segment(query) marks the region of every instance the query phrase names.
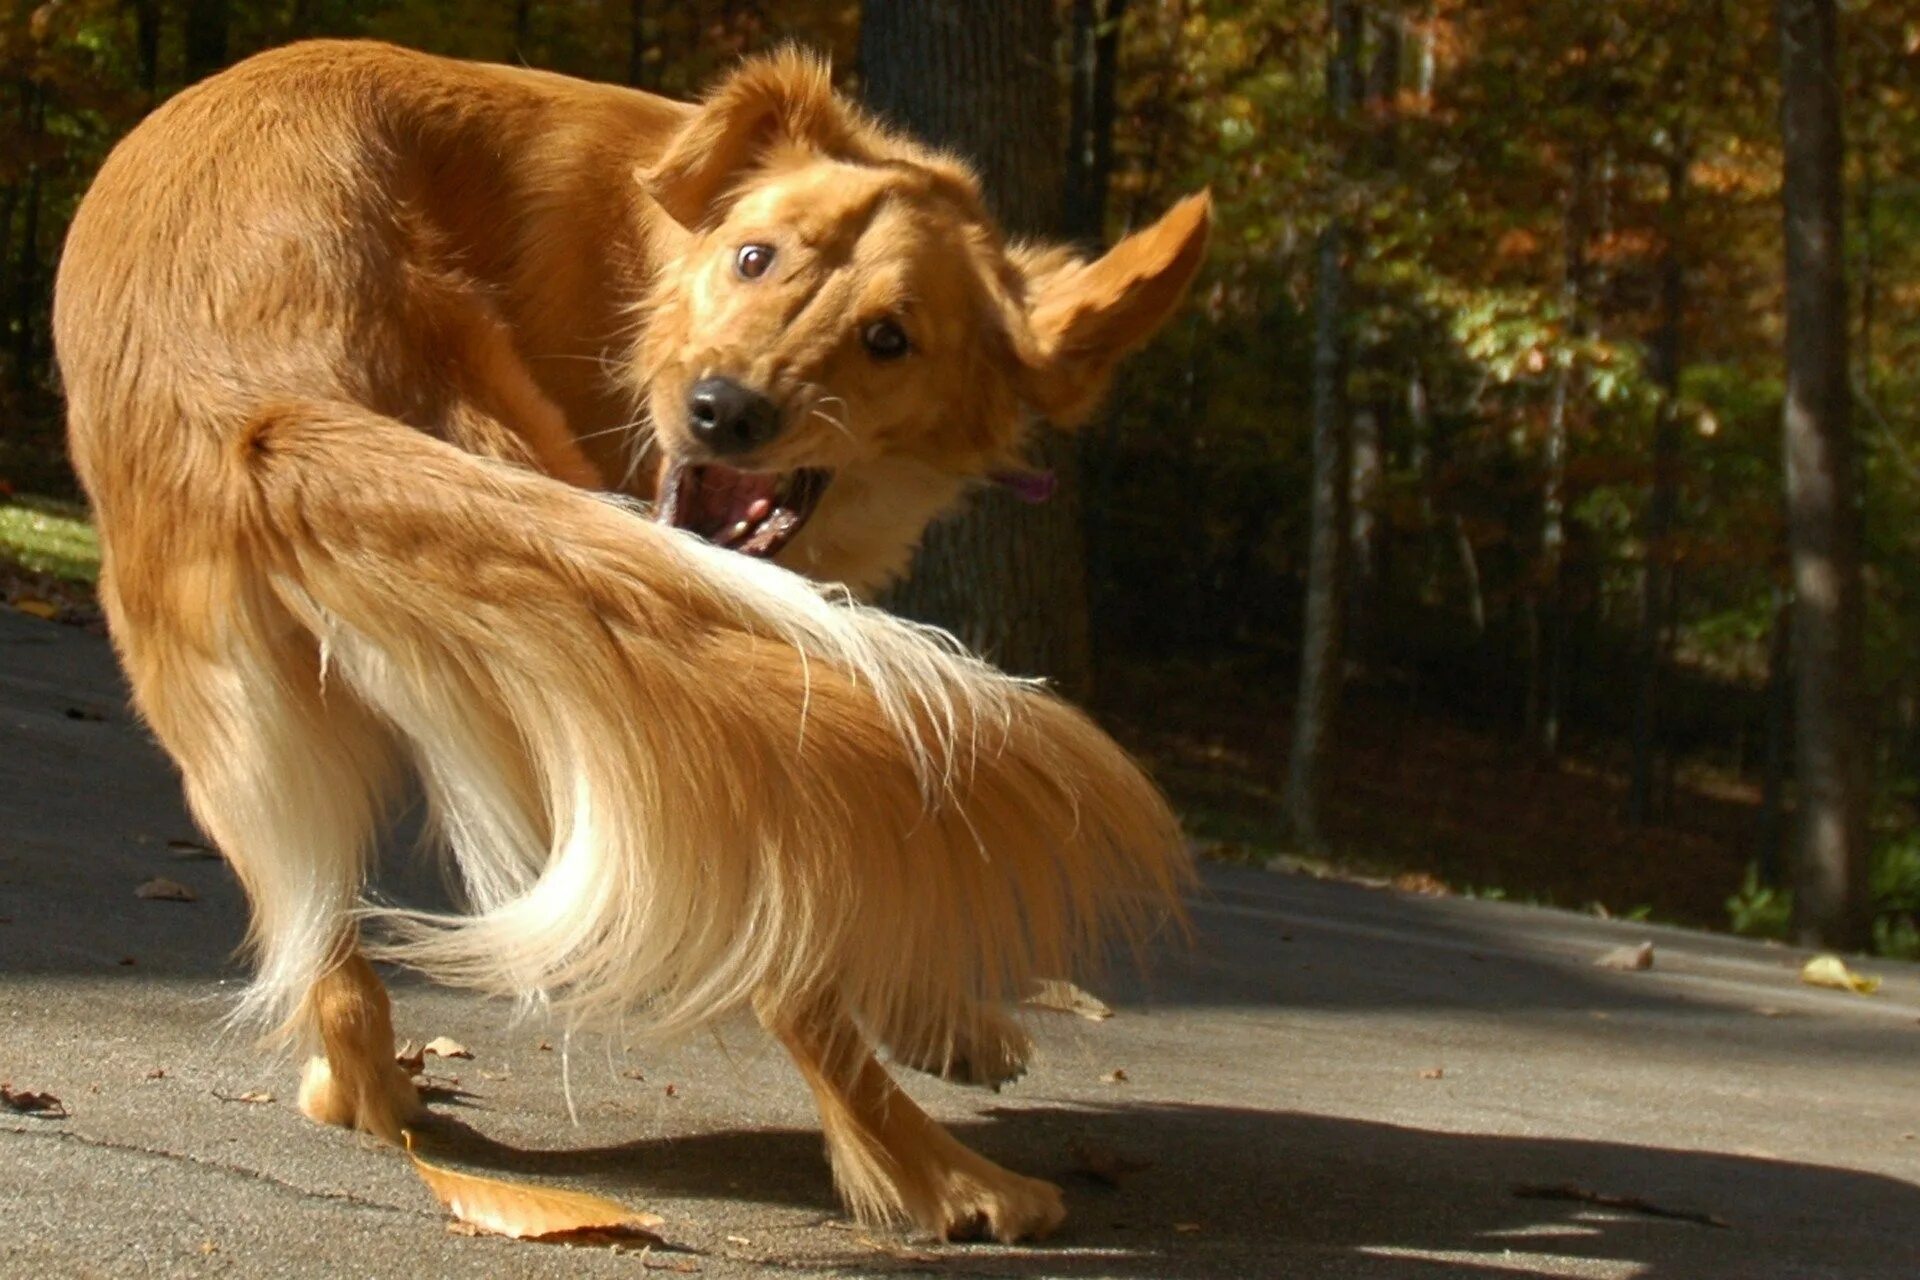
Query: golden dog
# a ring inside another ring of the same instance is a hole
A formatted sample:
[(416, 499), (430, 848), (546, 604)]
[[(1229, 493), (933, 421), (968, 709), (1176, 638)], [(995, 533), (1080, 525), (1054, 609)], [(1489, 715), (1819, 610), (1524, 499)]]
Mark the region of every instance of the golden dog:
[[(387, 955), (449, 982), (547, 1003), (573, 1026), (619, 1016), (666, 1035), (747, 1007), (787, 1046), (816, 1095), (839, 1187), (857, 1214), (1009, 1240), (1044, 1234), (1063, 1217), (1058, 1189), (996, 1167), (957, 1144), (898, 1091), (869, 1048), (878, 1039), (905, 1062), (988, 1080), (1017, 1072), (1026, 1044), (1003, 1002), (1175, 907), (1187, 869), (1175, 819), (1126, 754), (1066, 704), (767, 560), (864, 594), (900, 572), (925, 525), (975, 481), (1017, 461), (1027, 412), (1072, 422), (1177, 305), (1204, 252), (1209, 208), (1198, 196), (1096, 261), (1003, 243), (966, 168), (878, 127), (832, 93), (823, 67), (794, 52), (747, 62), (697, 106), (518, 68), (459, 63), (369, 43), (311, 43), (263, 54), (169, 101), (115, 148), (75, 217), (56, 288), (55, 327), (74, 461), (100, 520), (103, 602), (139, 707), (181, 770), (191, 807), (247, 888), (258, 974), (241, 1010), (316, 1048), (300, 1092), (306, 1115), (395, 1139), (418, 1100), (395, 1060), (387, 997), (365, 956)], [(359, 901), (368, 853), (401, 777), (412, 771), (453, 854), (469, 910), (453, 916), (371, 910)], [(657, 521), (593, 490), (652, 497)]]

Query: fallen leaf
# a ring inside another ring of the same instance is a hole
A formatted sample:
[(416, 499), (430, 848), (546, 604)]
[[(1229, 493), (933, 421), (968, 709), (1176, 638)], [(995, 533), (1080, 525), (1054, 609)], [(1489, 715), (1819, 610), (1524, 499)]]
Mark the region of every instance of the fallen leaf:
[(134, 966), (138, 963), (135, 958), (131, 956), (124, 956), (117, 962), (120, 967), (130, 967)]
[(1654, 964), (1654, 945), (1648, 941), (1632, 946), (1624, 946), (1609, 951), (1601, 956), (1594, 962), (1595, 966), (1620, 971), (1644, 971), (1652, 968)]
[(80, 706), (70, 706), (65, 709), (64, 715), (71, 720), (89, 722), (107, 722), (111, 717), (105, 712), (96, 708)]
[(746, 1237), (735, 1235), (728, 1235), (725, 1238), (728, 1243), (743, 1247), (749, 1247), (752, 1243), (751, 1239)]
[(446, 1036), (438, 1036), (423, 1045), (422, 1054), (431, 1054), (443, 1058), (452, 1058), (471, 1059), (474, 1054), (463, 1045)]
[(1180, 1222), (1173, 1224), (1176, 1233), (1196, 1233), (1202, 1230), (1201, 1224), (1196, 1222)]
[(1421, 1079), (1436, 1080), (1444, 1078), (1444, 1068), (1440, 1067), (1433, 1067), (1421, 1071), (1420, 1075)]
[(136, 887), (136, 897), (151, 900), (193, 902), (198, 900), (198, 894), (189, 887), (164, 877), (156, 877)]
[(672, 1098), (677, 1096), (677, 1085), (674, 1083), (668, 1083), (664, 1088), (665, 1097)]
[(271, 1104), (274, 1100), (274, 1095), (269, 1091), (254, 1090), (241, 1093), (235, 1097), (235, 1101), (251, 1104)]
[(640, 1069), (634, 1068), (628, 1068), (621, 1073), (624, 1077), (632, 1080), (644, 1082), (645, 1078), (644, 1074)]
[(425, 1049), (416, 1049), (413, 1042), (409, 1039), (395, 1052), (395, 1062), (410, 1075), (419, 1075), (424, 1069)]
[(488, 1232), (517, 1239), (552, 1240), (591, 1232), (642, 1235), (659, 1242), (655, 1229), (664, 1223), (657, 1215), (634, 1210), (612, 1200), (592, 1194), (530, 1186), (462, 1172), (429, 1163), (414, 1153), (412, 1132), (402, 1130), (407, 1153), (420, 1177), (437, 1199), (456, 1219)]
[(1862, 995), (1871, 995), (1877, 992), (1881, 984), (1881, 978), (1859, 974), (1848, 968), (1842, 959), (1836, 955), (1826, 954), (1813, 957), (1802, 968), (1800, 978), (1803, 983), (1819, 987), (1843, 990)]
[(1453, 890), (1446, 882), (1426, 871), (1408, 871), (1395, 876), (1390, 882), (1391, 888), (1399, 892), (1440, 897), (1452, 896)]
[(201, 842), (183, 839), (168, 839), (165, 846), (168, 852), (175, 857), (182, 860), (218, 859), (219, 855), (216, 850)]
[(1072, 983), (1056, 979), (1039, 980), (1024, 1002), (1025, 1006), (1072, 1014), (1094, 1021), (1103, 1021), (1113, 1016), (1113, 1010), (1105, 1003)]
[(1087, 1175), (1112, 1187), (1119, 1187), (1125, 1178), (1152, 1167), (1152, 1162), (1124, 1155), (1102, 1144), (1083, 1139), (1070, 1144), (1069, 1154), (1073, 1161), (1073, 1171)]
[(156, 1067), (147, 1071), (144, 1078), (149, 1081), (165, 1078), (167, 1073), (164, 1068)]
[(542, 1039), (537, 1046), (538, 1051), (552, 1051), (552, 1046), (550, 1040)]
[(58, 616), (59, 607), (51, 602), (31, 597), (22, 597), (13, 601), (13, 607), (18, 611), (43, 620), (52, 620)]
[(1129, 1076), (1124, 1068), (1117, 1068), (1102, 1076), (1103, 1082), (1112, 1084), (1117, 1083), (1125, 1083), (1129, 1081)]
[(0, 1083), (0, 1105), (9, 1110), (38, 1119), (67, 1119), (71, 1114), (59, 1098), (49, 1093), (29, 1090), (14, 1090), (9, 1083)]

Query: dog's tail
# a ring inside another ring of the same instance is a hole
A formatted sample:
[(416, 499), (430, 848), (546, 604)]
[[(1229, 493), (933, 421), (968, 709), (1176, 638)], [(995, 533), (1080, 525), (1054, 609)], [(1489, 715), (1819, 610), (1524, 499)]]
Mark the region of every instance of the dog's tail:
[(484, 460), (350, 405), (292, 406), (260, 417), (242, 457), (274, 590), (321, 644), (323, 678), (345, 681), (409, 742), (475, 910), (460, 916), (370, 910), (388, 929), (383, 953), (458, 985), (551, 1003), (573, 1022), (623, 1019), (671, 1033), (745, 1002), (831, 1001), (901, 1045), (937, 1055), (968, 1012), (1094, 956), (1108, 931), (1135, 938), (1177, 912), (1188, 867), (1176, 823), (1160, 795), (1125, 753), (1082, 715), (1038, 686), (997, 674), (936, 633), (857, 605), (779, 569), (693, 540), (563, 484)]

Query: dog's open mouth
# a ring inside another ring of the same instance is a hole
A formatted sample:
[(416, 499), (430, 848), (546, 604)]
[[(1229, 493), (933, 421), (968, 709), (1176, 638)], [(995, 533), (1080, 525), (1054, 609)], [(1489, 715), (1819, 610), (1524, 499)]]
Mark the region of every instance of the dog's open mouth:
[(793, 539), (816, 509), (832, 475), (823, 469), (804, 468), (782, 473), (741, 472), (718, 464), (673, 462), (663, 480), (656, 515), (660, 521), (694, 533), (716, 545), (760, 558), (772, 558)]

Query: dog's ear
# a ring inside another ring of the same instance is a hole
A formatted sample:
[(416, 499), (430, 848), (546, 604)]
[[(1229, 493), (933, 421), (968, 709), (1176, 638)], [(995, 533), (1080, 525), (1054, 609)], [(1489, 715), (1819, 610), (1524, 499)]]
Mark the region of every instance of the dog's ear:
[(647, 192), (678, 224), (692, 231), (708, 221), (734, 178), (771, 144), (784, 139), (830, 154), (851, 154), (858, 150), (859, 124), (833, 91), (828, 63), (816, 56), (792, 47), (746, 60), (715, 87), (667, 144), (663, 152), (636, 174)]
[(1059, 250), (1016, 251), (1015, 264), (1027, 277), (1027, 326), (1032, 336), (1025, 395), (1031, 406), (1059, 426), (1074, 426), (1095, 408), (1121, 358), (1146, 343), (1174, 312), (1204, 260), (1211, 221), (1211, 195), (1204, 191), (1179, 202), (1153, 225), (1130, 235), (1097, 260), (1084, 263)]

